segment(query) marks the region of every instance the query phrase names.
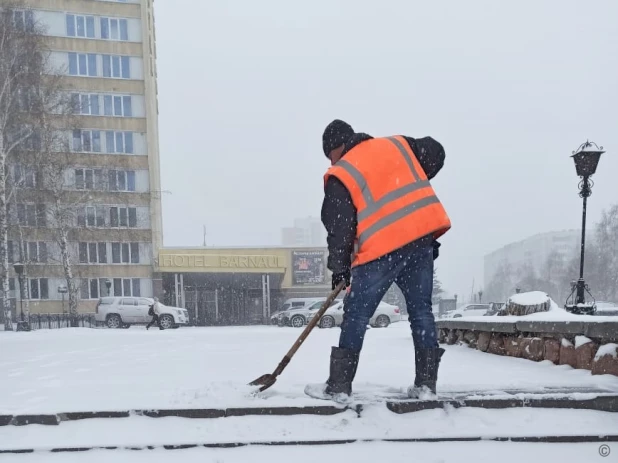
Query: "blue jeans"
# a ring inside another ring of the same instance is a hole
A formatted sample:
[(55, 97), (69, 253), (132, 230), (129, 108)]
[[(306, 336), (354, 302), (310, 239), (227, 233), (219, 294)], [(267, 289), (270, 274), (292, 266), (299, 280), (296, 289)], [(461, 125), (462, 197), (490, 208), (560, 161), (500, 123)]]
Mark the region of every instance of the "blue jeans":
[(361, 351), (368, 323), (388, 289), (394, 282), (398, 285), (405, 298), (415, 348), (438, 348), (436, 325), (432, 311), (433, 271), (434, 267), (432, 237), (424, 237), (376, 260), (352, 269), (352, 275), (350, 292), (344, 298), (344, 312), (339, 343), (340, 348)]

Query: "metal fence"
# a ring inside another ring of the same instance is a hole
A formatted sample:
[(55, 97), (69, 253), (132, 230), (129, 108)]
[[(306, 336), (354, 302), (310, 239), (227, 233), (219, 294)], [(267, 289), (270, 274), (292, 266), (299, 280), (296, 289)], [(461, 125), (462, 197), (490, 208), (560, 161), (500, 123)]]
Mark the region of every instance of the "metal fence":
[[(73, 316), (69, 314), (30, 314), (28, 318), (31, 329), (55, 329), (75, 327), (96, 328), (100, 326), (96, 321), (94, 312)], [(12, 321), (16, 324), (19, 320), (19, 318)]]

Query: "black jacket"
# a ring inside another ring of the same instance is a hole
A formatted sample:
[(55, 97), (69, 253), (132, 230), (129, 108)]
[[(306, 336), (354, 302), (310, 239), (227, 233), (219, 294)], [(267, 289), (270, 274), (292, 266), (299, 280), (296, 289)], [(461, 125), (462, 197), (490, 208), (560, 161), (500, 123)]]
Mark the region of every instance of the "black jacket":
[[(326, 229), (329, 253), (327, 267), (335, 274), (347, 271), (351, 266), (351, 259), (353, 251), (357, 225), (357, 212), (347, 189), (341, 181), (332, 175), (325, 185), (325, 195), (321, 212), (321, 219)], [(430, 181), (443, 167), (445, 156), (444, 150), (441, 144), (429, 137), (418, 139), (404, 136)], [(358, 133), (349, 139), (345, 146), (343, 156), (352, 149), (361, 143), (374, 137), (362, 133)], [(436, 256), (438, 243), (435, 243), (434, 257)]]

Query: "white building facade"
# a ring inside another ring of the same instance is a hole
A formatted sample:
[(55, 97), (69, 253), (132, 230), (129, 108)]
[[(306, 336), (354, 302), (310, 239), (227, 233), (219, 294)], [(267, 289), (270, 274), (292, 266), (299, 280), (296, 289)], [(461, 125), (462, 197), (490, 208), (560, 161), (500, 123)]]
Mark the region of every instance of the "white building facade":
[(565, 230), (539, 234), (532, 236), (520, 241), (509, 244), (484, 256), (484, 286), (489, 288), (489, 284), (499, 268), (504, 262), (508, 262), (515, 269), (529, 264), (534, 268), (541, 268), (546, 262), (551, 253), (556, 253), (565, 260), (573, 257), (579, 249), (581, 236), (581, 231), (575, 230)]

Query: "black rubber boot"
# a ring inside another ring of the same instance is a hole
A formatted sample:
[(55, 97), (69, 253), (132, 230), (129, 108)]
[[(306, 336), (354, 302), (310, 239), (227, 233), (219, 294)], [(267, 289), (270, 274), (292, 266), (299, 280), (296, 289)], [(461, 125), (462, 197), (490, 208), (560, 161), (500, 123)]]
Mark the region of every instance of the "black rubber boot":
[(332, 347), (330, 362), (330, 375), (326, 383), (325, 394), (330, 395), (343, 394), (349, 396), (352, 394), (352, 383), (356, 373), (358, 365), (360, 352), (344, 349), (337, 347)]
[(441, 348), (434, 348), (432, 349), (415, 349), (415, 365), (416, 373), (414, 385), (408, 389), (408, 395), (412, 398), (420, 398), (421, 394), (426, 393), (436, 394), (439, 365), (445, 350)]

